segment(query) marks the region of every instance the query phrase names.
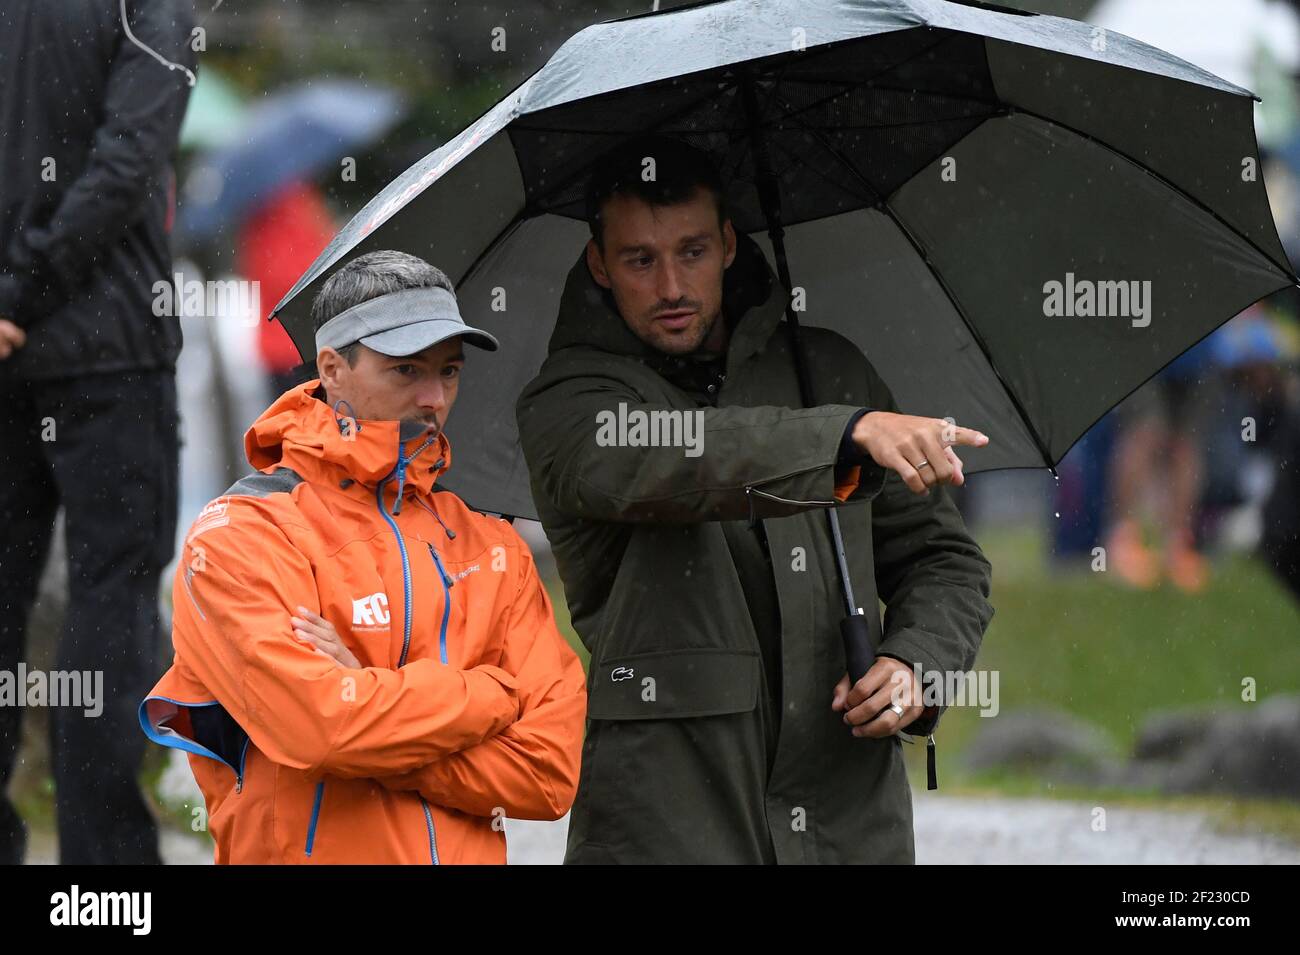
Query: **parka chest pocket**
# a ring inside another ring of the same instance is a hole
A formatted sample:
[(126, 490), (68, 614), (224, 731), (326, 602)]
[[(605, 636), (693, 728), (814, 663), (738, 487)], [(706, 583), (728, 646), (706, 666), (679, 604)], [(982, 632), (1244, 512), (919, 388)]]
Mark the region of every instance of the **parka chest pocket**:
[(587, 717), (597, 720), (630, 720), (702, 717), (753, 711), (757, 704), (761, 671), (758, 651), (714, 649), (685, 649), (641, 653), (606, 659), (592, 668)]

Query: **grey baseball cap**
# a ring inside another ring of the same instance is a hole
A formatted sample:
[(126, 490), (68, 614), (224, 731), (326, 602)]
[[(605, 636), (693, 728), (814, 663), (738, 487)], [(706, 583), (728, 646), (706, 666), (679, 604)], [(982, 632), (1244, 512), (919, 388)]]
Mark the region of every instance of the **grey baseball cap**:
[(455, 296), (444, 288), (433, 287), (402, 290), (373, 298), (347, 309), (325, 323), (315, 333), (317, 350), (327, 347), (339, 348), (358, 342), (375, 351), (391, 357), (403, 357), (415, 354), (454, 336), (462, 336), (465, 342), (489, 351), (498, 350), (499, 342), (493, 335), (467, 325), (460, 315)]

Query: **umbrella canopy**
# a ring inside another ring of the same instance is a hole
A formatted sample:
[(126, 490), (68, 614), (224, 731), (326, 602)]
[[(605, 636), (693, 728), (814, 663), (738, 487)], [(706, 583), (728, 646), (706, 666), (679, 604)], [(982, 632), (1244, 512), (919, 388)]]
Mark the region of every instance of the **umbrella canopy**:
[(1261, 92), (1268, 101), (1256, 107), (1256, 122), (1261, 143), (1266, 149), (1274, 147), (1295, 125), (1296, 102), (1291, 78), (1300, 66), (1300, 16), (1287, 0), (1165, 0), (1101, 0), (1089, 13), (1089, 21), (1150, 43), (1192, 62), (1229, 81)]
[(1102, 0), (1089, 12), (1090, 21), (1160, 47), (1191, 61), (1234, 83), (1245, 84), (1255, 82), (1259, 48), (1266, 48), (1291, 73), (1300, 67), (1300, 18), (1288, 3), (1275, 0), (1236, 0), (1228, 5), (1218, 0)]
[(197, 164), (186, 183), (186, 202), (181, 206), (177, 229), (183, 235), (195, 240), (210, 236), (274, 194), (280, 186), (310, 176), (354, 150), (378, 139), (401, 117), (404, 108), (400, 94), (390, 89), (369, 87), (356, 81), (311, 81), (275, 94), (248, 113), (237, 135), (227, 136), (224, 147), (214, 151)]
[(679, 136), (714, 156), (726, 179), (733, 223), (771, 253), (753, 153), (754, 111), (777, 180), (792, 282), (804, 292), (802, 322), (834, 329), (860, 345), (907, 412), (953, 419), (990, 435), (989, 446), (961, 451), (967, 474), (997, 468), (1053, 466), (1099, 417), (1175, 357), (1254, 301), (1297, 281), (1279, 242), (1258, 168), (1250, 92), (1144, 44), (1070, 20), (935, 0), (879, 0), (849, 4), (827, 0), (729, 0), (594, 25), (567, 41), (546, 65), (476, 122), (395, 180), (348, 223), (276, 309), (303, 356), (314, 357), (309, 290), (349, 257), (384, 247), (420, 254), (453, 277), (466, 320), (497, 335), (503, 346), (486, 374), (467, 373), (449, 427), (457, 452), (447, 485), (482, 510), (534, 517), (515, 426), (513, 402), (544, 359), (564, 279), (588, 237), (581, 196), (594, 160), (629, 135), (653, 131)]

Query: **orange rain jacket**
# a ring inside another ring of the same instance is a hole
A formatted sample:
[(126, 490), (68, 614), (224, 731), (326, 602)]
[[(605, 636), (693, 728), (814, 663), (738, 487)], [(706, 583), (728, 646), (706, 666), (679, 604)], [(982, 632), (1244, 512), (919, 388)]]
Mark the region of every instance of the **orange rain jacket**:
[[(585, 712), (585, 681), (580, 661), (559, 633), (528, 548), (508, 522), (473, 511), (434, 481), (451, 463), (446, 435), (400, 443), (397, 422), (362, 421), (354, 428), (315, 395), (314, 380), (284, 393), (245, 435), (248, 458), (258, 471), (206, 506), (189, 531), (173, 584), (175, 661), (140, 706), (141, 725), (154, 742), (184, 750), (205, 798), (219, 863), (504, 863), (506, 846), (501, 818), (556, 819), (568, 811), (575, 793)], [(289, 620), (301, 604), (330, 621), (363, 668), (347, 669), (295, 637)]]

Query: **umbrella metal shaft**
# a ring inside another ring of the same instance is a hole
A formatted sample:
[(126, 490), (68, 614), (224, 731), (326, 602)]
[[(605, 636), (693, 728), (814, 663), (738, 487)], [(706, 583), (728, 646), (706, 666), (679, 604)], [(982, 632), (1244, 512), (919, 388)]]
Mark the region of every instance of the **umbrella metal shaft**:
[[(779, 190), (770, 164), (759, 118), (752, 71), (748, 71), (741, 90), (750, 129), (756, 172), (756, 183), (776, 261), (777, 273), (786, 296), (786, 319), (801, 400), (805, 407), (812, 407), (815, 403), (805, 356), (799, 335), (799, 326), (792, 299), (793, 288), (787, 260), (781, 214)], [(837, 512), (832, 505), (826, 512), (843, 595), (849, 616), (860, 614), (855, 601)]]

